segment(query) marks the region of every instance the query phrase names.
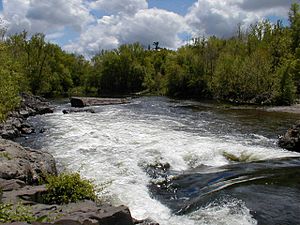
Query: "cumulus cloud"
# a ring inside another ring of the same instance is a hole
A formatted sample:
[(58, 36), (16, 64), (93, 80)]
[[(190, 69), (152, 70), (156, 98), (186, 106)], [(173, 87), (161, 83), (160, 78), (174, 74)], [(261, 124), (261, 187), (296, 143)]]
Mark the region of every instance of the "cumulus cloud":
[(108, 14), (116, 14), (121, 13), (130, 14), (134, 14), (139, 11), (139, 10), (148, 8), (148, 4), (146, 0), (121, 0), (123, 1), (117, 0), (96, 0), (91, 3), (90, 6), (93, 9), (100, 10)]
[(140, 10), (132, 16), (124, 15), (120, 15), (104, 16), (103, 18), (99, 19), (97, 25), (92, 25), (83, 33), (81, 35), (79, 40), (66, 46), (66, 50), (72, 50), (82, 54), (87, 49), (87, 53), (91, 55), (100, 50), (105, 49), (116, 48), (118, 45), (126, 43), (140, 42), (142, 45), (147, 46), (155, 41), (159, 41), (161, 46), (171, 48), (179, 47), (182, 43), (178, 36), (178, 34), (186, 29), (186, 26), (183, 17), (175, 13), (159, 9), (154, 8), (150, 9), (146, 9)]
[(215, 35), (221, 37), (228, 37), (234, 34), (239, 23), (244, 27), (248, 27), (248, 25), (269, 16), (282, 17), (287, 18), (287, 14), (289, 7), (293, 0), (196, 0), (187, 11), (186, 15), (182, 15), (169, 11), (156, 8), (149, 8), (147, 0), (34, 0), (3, 0), (3, 10), (0, 14), (8, 28), (8, 33), (14, 33), (26, 30), (31, 34), (37, 32), (42, 32), (47, 34), (47, 40), (53, 40), (59, 43), (60, 39), (64, 38), (64, 43), (66, 43), (67, 36), (71, 40), (63, 47), (69, 51), (74, 51), (86, 55), (92, 55), (102, 49), (109, 49), (118, 47), (120, 44), (138, 42), (146, 46), (154, 41), (159, 41), (161, 47), (176, 48), (184, 43), (179, 37), (182, 32), (190, 36), (205, 35)]
[(185, 18), (188, 25), (193, 29), (194, 33), (202, 35), (215, 35), (221, 37), (227, 37), (233, 35), (239, 23), (243, 27), (248, 27), (250, 24), (269, 16), (273, 16), (286, 17), (290, 5), (292, 0), (244, 0), (229, 0), (225, 1), (221, 0), (198, 0), (189, 10)]
[(217, 0), (200, 0), (191, 7), (189, 12), (186, 16), (186, 20), (188, 24), (192, 27), (194, 31), (198, 32), (198, 34), (207, 35), (215, 35), (223, 37), (227, 37), (233, 34), (234, 31), (239, 23), (243, 24), (247, 24), (250, 22), (258, 19), (258, 17), (254, 14), (250, 12), (246, 12), (240, 9), (237, 4), (236, 4), (238, 0), (231, 0), (227, 1)]
[(93, 18), (90, 14), (88, 7), (85, 5), (83, 0), (67, 0), (69, 1), (53, 0), (50, 1), (46, 0), (3, 0), (3, 16), (5, 20), (9, 21), (8, 32), (13, 33), (19, 32), (25, 30), (30, 33), (41, 32), (49, 33), (64, 29), (67, 26), (71, 27), (76, 30), (79, 31), (87, 24), (93, 20)]

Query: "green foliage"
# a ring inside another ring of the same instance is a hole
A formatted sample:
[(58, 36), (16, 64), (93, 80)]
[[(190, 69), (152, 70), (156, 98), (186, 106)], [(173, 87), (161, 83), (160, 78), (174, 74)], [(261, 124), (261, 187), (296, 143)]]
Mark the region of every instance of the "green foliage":
[(300, 8), (299, 4), (295, 3), (294, 2), (291, 6), (289, 14), (289, 18), (290, 24), (292, 41), (292, 45), (291, 46), (293, 51), (296, 52), (297, 48), (300, 48), (300, 12)]
[(37, 218), (34, 217), (30, 209), (30, 207), (25, 206), (21, 204), (14, 205), (12, 204), (0, 204), (0, 222), (2, 223), (21, 222), (26, 222), (30, 223), (34, 221), (37, 221)]
[(47, 193), (44, 197), (45, 202), (53, 204), (66, 204), (71, 202), (75, 202), (86, 199), (93, 200), (97, 200), (96, 191), (95, 187), (91, 181), (81, 178), (79, 173), (63, 173), (58, 176), (50, 176), (46, 178), (47, 183), (46, 185), (47, 189)]
[(144, 65), (144, 56), (145, 52), (141, 45), (137, 44), (129, 44), (127, 45), (121, 45), (119, 48), (112, 51), (103, 51), (97, 55), (93, 59), (95, 76), (98, 78), (97, 88), (99, 94), (127, 94), (141, 91), (144, 78), (147, 73), (147, 69)]
[(193, 38), (193, 43), (182, 47), (175, 51), (165, 49), (145, 50), (139, 43), (121, 45), (118, 49), (107, 51), (102, 51), (89, 61), (82, 56), (66, 53), (59, 46), (46, 42), (44, 34), (36, 34), (29, 37), (26, 32), (11, 36), (4, 41), (5, 27), (0, 28), (0, 120), (4, 120), (9, 112), (18, 106), (19, 101), (18, 92), (30, 92), (47, 97), (52, 97), (74, 95), (85, 96), (125, 95), (136, 93), (149, 93), (181, 98), (210, 98), (239, 103), (264, 104), (293, 104), (300, 94), (300, 21), (299, 4), (291, 4), (289, 16), (290, 26), (284, 26), (280, 20), (275, 25), (268, 21), (263, 21), (250, 25), (245, 31), (239, 25), (236, 34), (228, 39), (213, 37)]
[(249, 154), (242, 152), (240, 156), (237, 156), (233, 154), (229, 153), (225, 151), (224, 150), (223, 155), (227, 160), (235, 162), (240, 162), (238, 163), (245, 162), (249, 162), (258, 161), (259, 159), (251, 154)]
[(281, 105), (290, 105), (294, 103), (295, 99), (296, 92), (296, 88), (295, 84), (293, 80), (293, 75), (291, 71), (292, 70), (291, 67), (292, 65), (288, 62), (282, 66), (278, 71), (279, 85), (279, 91), (278, 96), (277, 103)]
[(11, 160), (12, 158), (9, 153), (5, 152), (0, 152), (0, 158), (6, 158), (7, 160)]
[(18, 106), (20, 100), (18, 95), (19, 91), (18, 81), (20, 76), (18, 65), (13, 61), (12, 57), (7, 51), (7, 46), (0, 42), (0, 98), (0, 122), (4, 120), (5, 120), (6, 117), (8, 112), (12, 110)]

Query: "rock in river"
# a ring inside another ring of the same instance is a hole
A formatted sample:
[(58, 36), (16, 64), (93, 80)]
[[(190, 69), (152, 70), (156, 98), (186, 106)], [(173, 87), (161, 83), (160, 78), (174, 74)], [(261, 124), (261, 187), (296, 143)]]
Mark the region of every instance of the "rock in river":
[(72, 108), (73, 107), (78, 107), (80, 108), (88, 106), (106, 105), (117, 104), (124, 104), (129, 103), (129, 100), (126, 98), (99, 98), (81, 97), (72, 97), (70, 100)]
[(279, 146), (288, 150), (293, 151), (300, 152), (300, 121), (298, 121), (295, 125), (290, 128), (284, 135), (279, 138), (279, 143), (278, 141)]

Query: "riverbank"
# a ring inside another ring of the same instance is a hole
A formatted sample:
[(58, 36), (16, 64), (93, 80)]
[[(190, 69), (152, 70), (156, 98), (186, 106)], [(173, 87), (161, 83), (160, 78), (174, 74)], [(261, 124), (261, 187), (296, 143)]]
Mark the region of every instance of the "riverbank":
[(294, 104), (296, 105), (286, 106), (278, 106), (268, 107), (262, 108), (265, 110), (269, 112), (278, 112), (291, 113), (300, 114), (300, 104)]
[[(45, 184), (46, 176), (52, 175), (56, 176), (57, 172), (55, 160), (53, 156), (47, 152), (23, 147), (19, 144), (7, 139), (11, 139), (37, 132), (43, 132), (42, 130), (36, 131), (34, 127), (27, 123), (27, 118), (39, 114), (52, 113), (53, 109), (47, 100), (39, 97), (22, 94), (22, 99), (20, 107), (15, 111), (9, 114), (8, 118), (0, 127), (0, 196), (1, 210), (14, 209), (17, 216), (19, 207), (30, 211), (30, 216), (38, 219), (31, 224), (78, 224), (131, 225), (135, 224), (146, 225), (152, 225), (157, 224), (150, 220), (136, 220), (132, 218), (128, 207), (122, 205), (117, 207), (108, 204), (98, 203), (88, 200), (63, 205), (51, 204), (45, 204), (42, 197), (47, 191)], [(0, 223), (5, 222), (5, 218), (0, 215)], [(19, 224), (29, 224), (21, 221)], [(28, 219), (27, 213), (24, 217)], [(16, 224), (14, 223), (3, 223), (6, 224)], [(18, 222), (17, 218), (14, 222)]]

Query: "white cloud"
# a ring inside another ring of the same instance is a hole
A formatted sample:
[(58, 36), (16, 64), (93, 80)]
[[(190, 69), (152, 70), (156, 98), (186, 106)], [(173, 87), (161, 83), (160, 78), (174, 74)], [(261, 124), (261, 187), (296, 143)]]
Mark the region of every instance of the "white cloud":
[(93, 9), (104, 11), (106, 13), (110, 15), (113, 14), (121, 13), (130, 14), (134, 14), (139, 11), (139, 10), (148, 8), (148, 4), (146, 0), (121, 0), (123, 1), (117, 0), (96, 0), (91, 3), (90, 6)]
[(261, 17), (252, 12), (247, 12), (243, 10), (238, 6), (239, 0), (230, 0), (226, 1), (220, 0), (200, 0), (191, 7), (189, 12), (186, 16), (186, 21), (193, 29), (199, 35), (215, 35), (221, 37), (227, 37), (232, 35), (236, 29), (238, 24), (241, 24), (245, 26), (252, 22), (257, 20)]
[(77, 42), (73, 42), (65, 47), (68, 50), (76, 51), (81, 54), (87, 53), (91, 55), (102, 49), (109, 49), (118, 47), (118, 45), (126, 43), (140, 42), (142, 45), (147, 46), (155, 41), (159, 41), (162, 47), (174, 48), (179, 47), (182, 43), (178, 36), (179, 33), (187, 29), (183, 17), (175, 13), (159, 9), (154, 8), (152, 9), (146, 9), (140, 10), (135, 14), (131, 16), (125, 15), (119, 15), (105, 16), (100, 19), (96, 25), (91, 25), (86, 31), (81, 34), (80, 38)]
[(236, 29), (238, 24), (240, 24), (244, 27), (248, 27), (250, 24), (267, 17), (270, 16), (287, 17), (287, 13), (292, 0), (226, 0), (228, 1), (220, 0), (198, 0), (189, 10), (185, 18), (187, 23), (197, 35), (215, 35), (221, 37), (227, 37), (233, 35)]
[(93, 18), (90, 14), (88, 7), (84, 4), (84, 0), (70, 0), (66, 1), (56, 0), (3, 0), (3, 15), (5, 19), (9, 22), (8, 33), (14, 33), (19, 32), (25, 30), (31, 33), (39, 32), (50, 33), (59, 31), (63, 30), (67, 26), (71, 27), (79, 32), (84, 26), (93, 21)]
[[(146, 46), (154, 41), (159, 41), (161, 47), (175, 48), (184, 43), (179, 37), (179, 33), (190, 33), (193, 35), (216, 35), (220, 37), (227, 37), (232, 35), (235, 31), (238, 24), (246, 27), (250, 24), (267, 17), (271, 15), (286, 18), (289, 7), (293, 0), (195, 0), (195, 2), (190, 8), (185, 16), (180, 15), (170, 11), (154, 8), (149, 8), (147, 0), (35, 0), (3, 0), (3, 11), (0, 15), (7, 25), (9, 33), (14, 33), (26, 30), (31, 34), (37, 32), (42, 32), (47, 34), (47, 40), (53, 40), (57, 42), (62, 38), (64, 43), (69, 36), (70, 42), (64, 48), (70, 51), (75, 51), (81, 54), (87, 55), (91, 55), (102, 49), (109, 49), (118, 47), (120, 44), (138, 42)], [(101, 16), (98, 20), (94, 17)]]

